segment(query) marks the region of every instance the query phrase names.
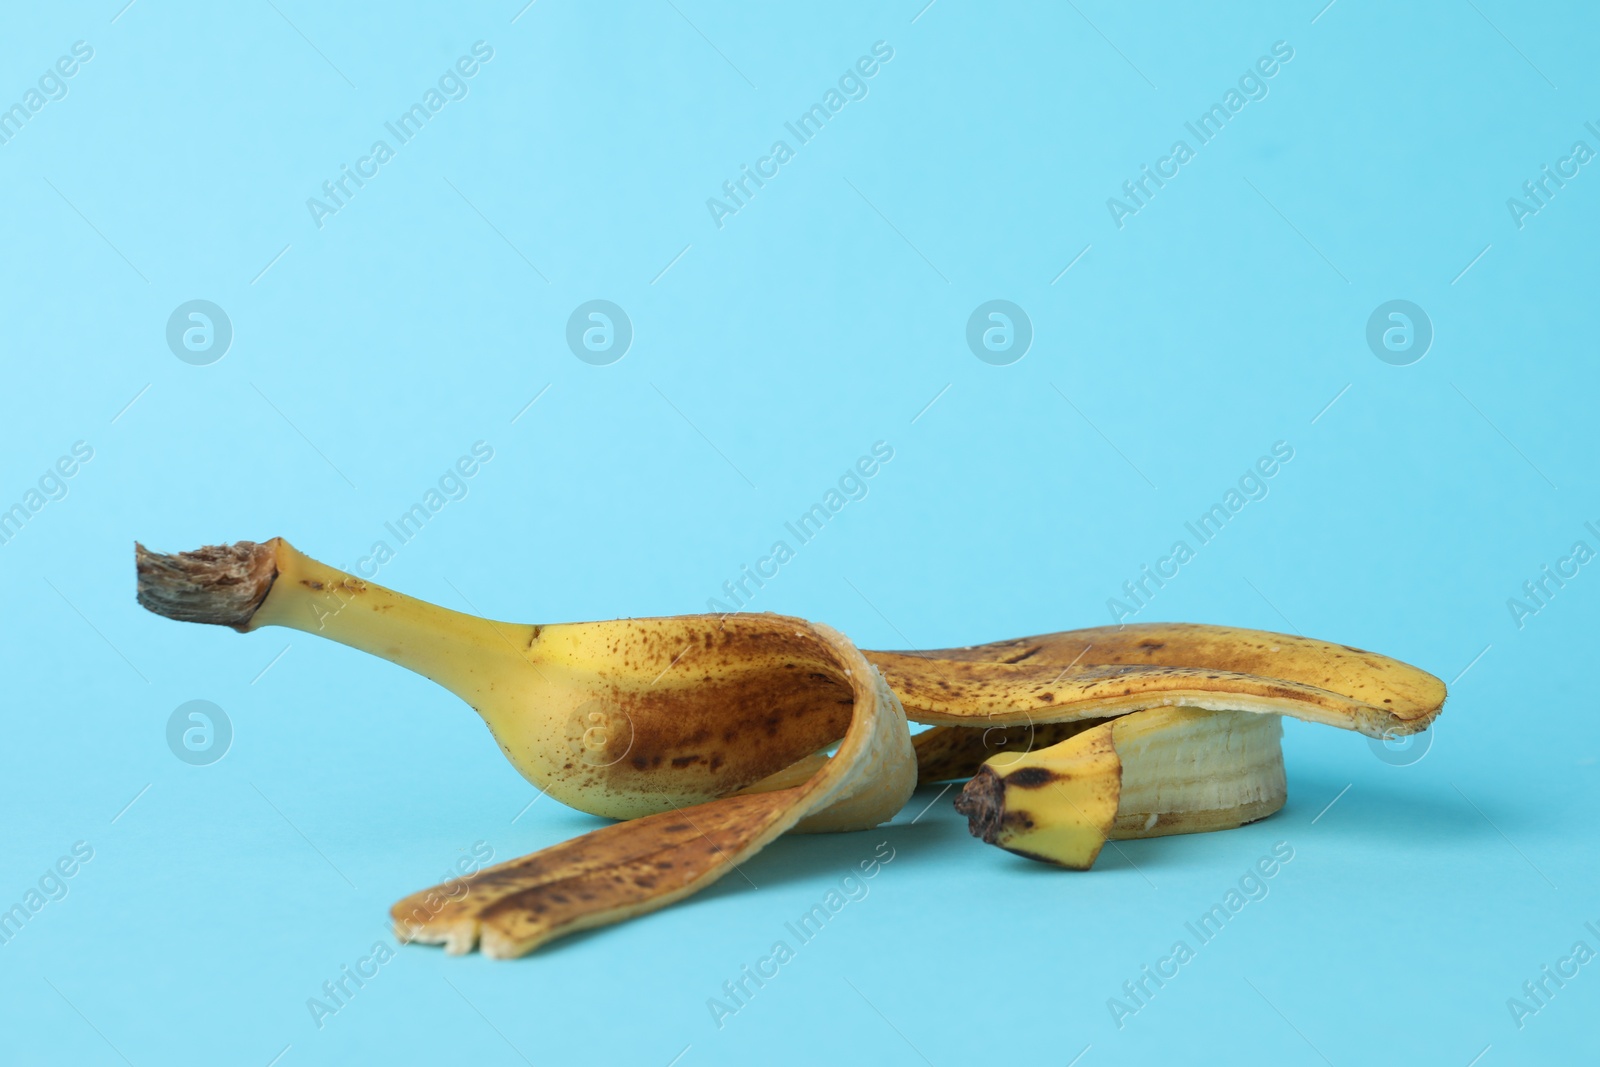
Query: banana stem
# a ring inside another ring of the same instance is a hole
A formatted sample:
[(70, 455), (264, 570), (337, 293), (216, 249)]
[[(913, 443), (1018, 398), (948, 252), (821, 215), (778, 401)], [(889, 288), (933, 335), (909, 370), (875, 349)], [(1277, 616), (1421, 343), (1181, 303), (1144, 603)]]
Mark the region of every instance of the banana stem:
[(139, 599), (147, 608), (172, 618), (229, 625), (242, 632), (276, 624), (340, 642), (388, 660), (440, 684), (477, 709), (484, 695), (498, 682), (533, 665), (525, 654), (538, 635), (539, 627), (496, 622), (443, 608), (372, 583), (305, 556), (280, 537), (261, 544), (243, 543), (165, 557), (139, 547)]

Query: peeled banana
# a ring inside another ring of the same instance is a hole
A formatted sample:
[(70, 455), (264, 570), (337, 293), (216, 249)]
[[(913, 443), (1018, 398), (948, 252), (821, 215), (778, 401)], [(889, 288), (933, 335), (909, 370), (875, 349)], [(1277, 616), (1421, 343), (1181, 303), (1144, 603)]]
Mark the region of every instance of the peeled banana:
[(1021, 855), (1077, 869), (1090, 868), (1106, 840), (1149, 837), (1234, 828), (1277, 812), (1288, 796), (1280, 745), (1281, 720), (1277, 715), (1169, 706), (1133, 713), (1099, 724), (1066, 741), (1009, 760), (997, 759), (984, 764), (956, 800), (956, 809), (967, 816), (972, 835)]
[[(447, 894), (427, 889), (392, 908), (399, 936), (502, 957), (524, 954), (553, 937), (650, 911), (699, 890), (787, 831), (842, 831), (876, 826), (900, 810), (918, 782), (965, 778), (984, 766), (962, 801), (995, 819), (995, 841), (1072, 865), (1088, 865), (1106, 837), (1161, 833), (1232, 825), (1268, 814), (1283, 802), (1281, 760), (1276, 797), (1266, 787), (1280, 714), (1385, 737), (1423, 730), (1442, 707), (1445, 686), (1426, 672), (1360, 649), (1274, 633), (1187, 624), (1154, 624), (1084, 630), (922, 653), (863, 652), (827, 626), (774, 614), (701, 615), (544, 625), (495, 622), (425, 603), (311, 560), (280, 538), (167, 555), (136, 546), (139, 602), (158, 615), (249, 630), (277, 624), (331, 638), (413, 669), (457, 694), (483, 718), (507, 759), (537, 787), (579, 810), (626, 821), (477, 873)], [(1050, 806), (1033, 805), (1057, 831), (1051, 843), (1001, 834), (1028, 772), (1051, 752), (1082, 787), (1065, 790), (1088, 819), (1078, 826)], [(910, 738), (907, 717), (936, 727)]]

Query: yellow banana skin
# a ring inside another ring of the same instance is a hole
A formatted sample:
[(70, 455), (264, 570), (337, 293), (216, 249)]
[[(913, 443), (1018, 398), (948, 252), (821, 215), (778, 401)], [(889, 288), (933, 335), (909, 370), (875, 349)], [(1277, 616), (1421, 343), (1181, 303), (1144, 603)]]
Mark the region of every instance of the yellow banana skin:
[(1113, 743), (1113, 723), (1106, 723), (1049, 748), (1006, 763), (1002, 772), (986, 764), (955, 800), (957, 810), (968, 817), (971, 834), (1024, 857), (1086, 871), (1093, 864), (1115, 824), (1120, 790), (1121, 763)]
[(1089, 869), (1107, 840), (1150, 837), (1234, 828), (1277, 812), (1287, 799), (1281, 749), (1281, 721), (1276, 715), (1172, 707), (1132, 713), (1091, 728), (1062, 743), (1017, 757), (995, 757), (970, 781), (956, 802), (974, 836), (1026, 857), (1074, 869)]

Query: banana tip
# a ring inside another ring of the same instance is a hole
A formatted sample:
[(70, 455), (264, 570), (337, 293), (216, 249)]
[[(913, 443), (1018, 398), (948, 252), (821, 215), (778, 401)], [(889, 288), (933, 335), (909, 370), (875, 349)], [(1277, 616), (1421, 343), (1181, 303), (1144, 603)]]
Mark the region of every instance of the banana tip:
[(231, 545), (206, 546), (193, 551), (168, 554), (151, 551), (136, 540), (135, 549), (138, 603), (153, 613), (179, 621), (207, 623), (242, 628), (248, 625), (267, 595), (277, 575), (275, 543), (237, 542)]
[(990, 768), (984, 765), (967, 784), (955, 800), (954, 805), (957, 811), (967, 817), (969, 833), (993, 845), (997, 840), (1003, 818), (1005, 785), (1001, 778)]

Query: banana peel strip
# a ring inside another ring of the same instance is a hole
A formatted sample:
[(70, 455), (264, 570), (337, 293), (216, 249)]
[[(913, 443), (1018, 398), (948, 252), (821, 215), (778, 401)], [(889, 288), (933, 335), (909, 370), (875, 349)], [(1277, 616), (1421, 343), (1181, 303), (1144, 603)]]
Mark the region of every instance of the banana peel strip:
[(819, 832), (864, 829), (888, 820), (905, 805), (916, 785), (916, 760), (901, 705), (882, 677), (847, 639), (827, 626), (784, 619), (813, 650), (818, 668), (828, 669), (851, 685), (854, 701), (850, 726), (837, 750), (803, 784), (732, 796), (611, 825), (533, 854), (483, 870), (454, 885), (434, 887), (403, 899), (390, 910), (399, 939), (443, 944), (449, 953), (465, 953), (477, 945), (488, 957), (518, 957), (563, 934), (627, 919), (672, 904), (723, 877), (791, 828)]
[(1441, 709), (1447, 691), (1435, 676), (1402, 662), (1361, 649), (1293, 635), (1200, 624), (1141, 624), (1070, 631), (971, 647), (922, 652), (866, 652), (867, 658), (881, 669), (913, 721), (951, 726), (1041, 724), (1110, 717), (1161, 706), (1182, 706), (1286, 715), (1382, 738), (1414, 733), (1426, 728)]

